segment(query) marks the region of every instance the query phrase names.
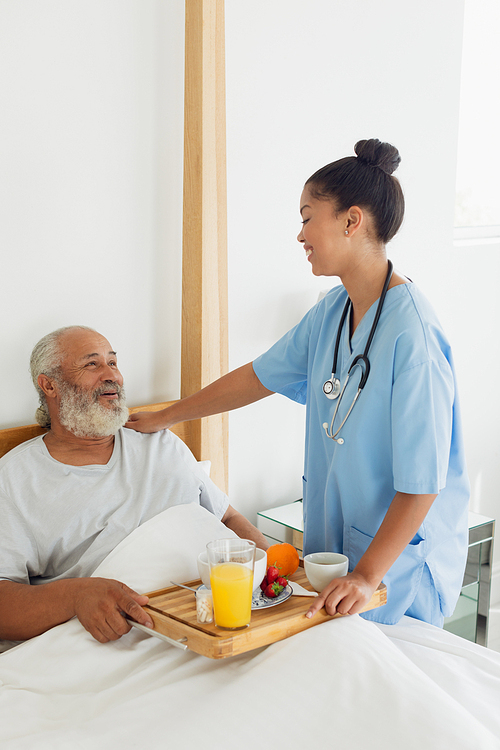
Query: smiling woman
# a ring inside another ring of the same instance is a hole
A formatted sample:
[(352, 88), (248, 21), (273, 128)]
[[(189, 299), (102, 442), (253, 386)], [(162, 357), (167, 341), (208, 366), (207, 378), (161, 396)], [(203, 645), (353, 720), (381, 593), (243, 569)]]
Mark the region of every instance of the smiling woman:
[(306, 256), (312, 267), (313, 274), (317, 276), (342, 276), (345, 268), (345, 263), (349, 261), (349, 246), (345, 241), (348, 232), (345, 228), (349, 222), (352, 229), (361, 227), (362, 223), (364, 230), (369, 222), (369, 217), (355, 207), (349, 211), (349, 216), (344, 212), (337, 212), (333, 207), (330, 201), (320, 200), (314, 197), (306, 186), (302, 194), (300, 212), (303, 218), (301, 231), (296, 239), (303, 244)]
[[(394, 237), (401, 225), (404, 214), (404, 197), (399, 181), (392, 175), (399, 165), (401, 160), (398, 150), (390, 144), (381, 143), (378, 139), (360, 140), (354, 147), (356, 157), (347, 157), (327, 165), (316, 172), (306, 181), (305, 193), (316, 199), (333, 202), (337, 213), (344, 213), (354, 206), (358, 206), (368, 212), (373, 220), (372, 237), (375, 242), (385, 245)], [(344, 232), (349, 235), (348, 229)]]
[[(383, 579), (388, 589), (388, 604), (362, 616), (392, 625), (406, 614), (439, 626), (453, 610), (461, 588), (467, 541), (467, 507), (469, 488), (466, 473), (453, 363), (448, 341), (429, 303), (406, 277), (394, 272), (384, 247), (398, 231), (405, 211), (402, 189), (392, 173), (401, 160), (395, 146), (373, 139), (356, 143), (355, 154), (327, 165), (308, 178), (300, 202), (303, 226), (297, 240), (303, 243), (314, 275), (340, 276), (342, 284), (329, 292), (303, 319), (263, 355), (154, 417), (142, 415), (130, 424), (142, 432), (169, 426), (177, 419), (190, 419), (243, 406), (276, 391), (306, 406), (306, 444), (304, 474), (304, 554), (327, 551), (341, 553), (350, 558), (351, 572), (327, 585), (309, 610), (312, 617), (323, 605), (329, 614), (358, 614)], [(344, 384), (339, 395), (323, 388), (331, 374)], [(353, 368), (362, 368), (362, 379), (350, 378)]]

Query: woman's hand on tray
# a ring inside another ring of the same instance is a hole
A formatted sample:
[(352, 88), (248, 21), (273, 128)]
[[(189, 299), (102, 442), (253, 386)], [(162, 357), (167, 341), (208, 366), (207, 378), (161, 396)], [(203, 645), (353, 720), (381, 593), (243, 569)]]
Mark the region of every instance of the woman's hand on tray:
[(378, 586), (370, 583), (360, 574), (353, 571), (345, 576), (334, 579), (324, 588), (311, 606), (306, 614), (307, 619), (313, 617), (323, 606), (329, 615), (342, 614), (342, 615), (359, 613), (371, 599), (374, 592)]

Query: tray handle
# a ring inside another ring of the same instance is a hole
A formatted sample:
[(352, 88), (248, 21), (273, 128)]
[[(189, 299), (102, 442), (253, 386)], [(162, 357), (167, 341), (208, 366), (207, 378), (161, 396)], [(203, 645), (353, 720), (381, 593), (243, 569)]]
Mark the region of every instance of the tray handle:
[(165, 641), (171, 645), (184, 651), (188, 649), (188, 647), (186, 644), (188, 638), (184, 638), (177, 640), (175, 640), (155, 630), (146, 627), (140, 624), (128, 617), (125, 617), (131, 625), (137, 628), (151, 636), (153, 636)]

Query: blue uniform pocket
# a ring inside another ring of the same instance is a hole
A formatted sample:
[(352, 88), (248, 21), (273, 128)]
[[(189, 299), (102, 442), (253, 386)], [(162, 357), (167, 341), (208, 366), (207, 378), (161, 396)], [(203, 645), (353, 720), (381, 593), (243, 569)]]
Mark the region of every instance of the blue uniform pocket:
[[(425, 563), (425, 540), (416, 536), (390, 568), (383, 580), (387, 587), (387, 604), (380, 608), (363, 614), (365, 618), (388, 624), (396, 624), (411, 605), (415, 598), (421, 582)], [(344, 529), (344, 553), (349, 559), (349, 571), (353, 570), (367, 549), (373, 539), (371, 535), (366, 534), (351, 526)]]

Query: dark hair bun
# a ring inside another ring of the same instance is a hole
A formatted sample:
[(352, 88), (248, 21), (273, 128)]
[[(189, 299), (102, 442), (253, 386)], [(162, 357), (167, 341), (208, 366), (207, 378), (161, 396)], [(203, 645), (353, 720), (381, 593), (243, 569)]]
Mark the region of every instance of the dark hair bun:
[(370, 139), (368, 140), (362, 140), (357, 142), (354, 149), (357, 156), (360, 161), (371, 166), (379, 168), (387, 174), (390, 175), (396, 170), (400, 163), (401, 158), (397, 149), (389, 143), (382, 142), (377, 139)]

